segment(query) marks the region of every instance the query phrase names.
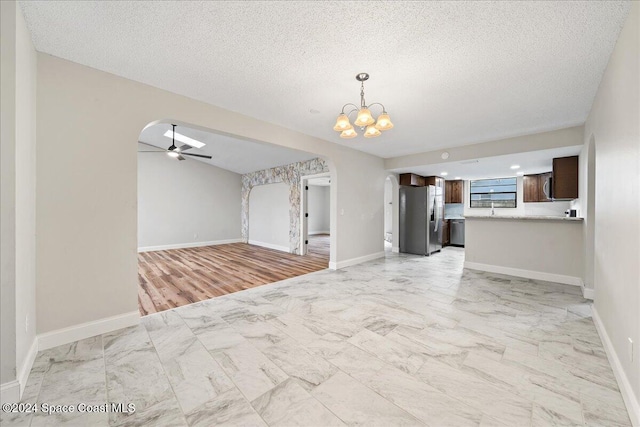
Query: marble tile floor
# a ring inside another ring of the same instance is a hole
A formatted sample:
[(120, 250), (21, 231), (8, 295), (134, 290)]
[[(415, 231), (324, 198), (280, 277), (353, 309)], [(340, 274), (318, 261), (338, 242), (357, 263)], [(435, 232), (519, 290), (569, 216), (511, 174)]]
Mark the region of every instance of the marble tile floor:
[(464, 250), (449, 247), (431, 258), (387, 253), (386, 258), (336, 271), (322, 271), (144, 317), (140, 325), (39, 352), (24, 393), (24, 401), (54, 404), (135, 403), (135, 413), (114, 412), (14, 415), (2, 414), (1, 425), (154, 426), (323, 426), (346, 425), (387, 426), (421, 425), (434, 426), (543, 426), (550, 425), (627, 426), (631, 423), (591, 316), (589, 300), (582, 299), (579, 288), (463, 269)]

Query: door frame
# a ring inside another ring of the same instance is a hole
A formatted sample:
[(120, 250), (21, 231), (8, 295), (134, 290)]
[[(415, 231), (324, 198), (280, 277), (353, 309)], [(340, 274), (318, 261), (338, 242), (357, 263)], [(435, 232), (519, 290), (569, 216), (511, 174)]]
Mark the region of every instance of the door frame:
[(324, 172), (319, 174), (305, 175), (300, 177), (300, 225), (301, 223), (300, 232), (300, 255), (307, 255), (307, 246), (306, 242), (308, 241), (308, 217), (306, 216), (308, 204), (306, 187), (308, 186), (308, 180), (316, 178), (327, 177), (331, 178), (331, 172)]

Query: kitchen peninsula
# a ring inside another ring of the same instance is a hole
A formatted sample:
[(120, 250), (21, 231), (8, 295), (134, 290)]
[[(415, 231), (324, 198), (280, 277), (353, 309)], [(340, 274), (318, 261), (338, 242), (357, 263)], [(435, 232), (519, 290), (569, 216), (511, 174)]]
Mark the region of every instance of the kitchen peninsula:
[(583, 218), (550, 216), (466, 215), (465, 246), (465, 268), (504, 274), (527, 278), (581, 286), (583, 282)]

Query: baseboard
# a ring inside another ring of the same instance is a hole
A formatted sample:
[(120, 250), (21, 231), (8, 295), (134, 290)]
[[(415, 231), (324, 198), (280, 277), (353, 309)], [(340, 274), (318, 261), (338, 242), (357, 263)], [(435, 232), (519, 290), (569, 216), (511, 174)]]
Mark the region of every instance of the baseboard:
[(392, 247), (392, 253), (399, 253), (399, 247)]
[(90, 322), (85, 323), (70, 327), (56, 330), (38, 335), (38, 350), (40, 351), (99, 335), (139, 324), (140, 320), (140, 314), (137, 310), (127, 313), (109, 317)]
[(28, 378), (34, 363), (37, 354), (39, 350), (38, 340), (35, 336), (29, 349), (24, 362), (22, 366), (19, 370), (17, 379), (19, 383), (20, 387), (20, 396), (21, 398), (26, 386)]
[(330, 233), (330, 231), (312, 231), (314, 232), (309, 231), (308, 234), (309, 235), (320, 235), (324, 234), (329, 235)]
[(596, 291), (592, 288), (587, 288), (583, 283), (582, 287), (583, 297), (586, 299), (594, 300), (595, 292)]
[(383, 251), (359, 257), (337, 262), (329, 262), (329, 269), (335, 270), (340, 269), (358, 264), (380, 258), (385, 256), (385, 252)]
[(527, 270), (493, 265), (464, 261), (464, 268), (514, 276), (519, 277), (536, 280), (540, 280), (564, 284), (582, 287), (583, 283), (581, 278), (577, 277)]
[(289, 253), (290, 252), (290, 248), (289, 247), (272, 244), (253, 240), (249, 240), (247, 244), (259, 246), (267, 248), (281, 251)]
[(631, 422), (633, 426), (640, 426), (640, 403), (635, 395), (630, 383), (622, 367), (621, 363), (595, 306), (592, 306), (592, 316), (594, 323), (602, 341), (609, 361), (615, 376), (630, 418)]
[(6, 383), (0, 384), (0, 404), (11, 403), (16, 403), (20, 401), (20, 383), (16, 380), (14, 380)]
[(225, 244), (236, 243), (242, 242), (241, 238), (236, 239), (232, 239), (200, 242), (184, 243), (164, 245), (155, 246), (139, 247), (137, 252), (144, 252), (165, 250), (189, 248), (209, 246)]

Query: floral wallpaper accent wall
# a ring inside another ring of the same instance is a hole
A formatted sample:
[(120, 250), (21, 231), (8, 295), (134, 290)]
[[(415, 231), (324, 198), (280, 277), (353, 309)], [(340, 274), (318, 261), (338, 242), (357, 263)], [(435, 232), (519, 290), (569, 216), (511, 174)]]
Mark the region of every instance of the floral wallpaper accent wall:
[(289, 211), (290, 221), (289, 236), (290, 248), (290, 252), (294, 254), (300, 254), (300, 234), (301, 230), (300, 217), (300, 185), (301, 177), (304, 176), (329, 172), (329, 168), (326, 162), (320, 158), (316, 158), (310, 160), (244, 174), (242, 176), (242, 205), (241, 216), (242, 238), (245, 243), (248, 242), (249, 220), (249, 197), (251, 190), (254, 186), (277, 183), (284, 183), (289, 184), (290, 191), (289, 195), (290, 207)]

